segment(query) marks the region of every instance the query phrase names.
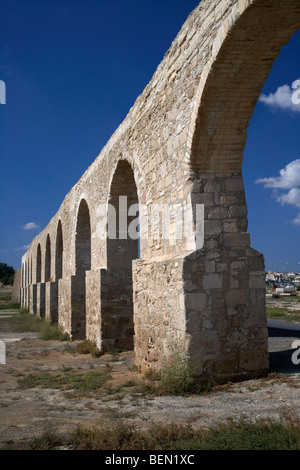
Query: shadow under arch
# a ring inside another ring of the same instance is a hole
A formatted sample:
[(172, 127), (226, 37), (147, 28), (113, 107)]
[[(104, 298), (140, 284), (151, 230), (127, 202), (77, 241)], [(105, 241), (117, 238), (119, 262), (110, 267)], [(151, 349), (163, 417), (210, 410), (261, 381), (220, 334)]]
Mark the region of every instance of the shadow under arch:
[(108, 200), (107, 249), (107, 269), (102, 271), (101, 282), (101, 334), (102, 350), (108, 351), (114, 348), (125, 350), (132, 350), (134, 345), (133, 298), (132, 262), (139, 257), (138, 198), (138, 193), (133, 170), (128, 160), (119, 160), (112, 179)]
[(72, 295), (72, 312), (71, 325), (72, 339), (77, 339), (81, 340), (86, 338), (86, 272), (91, 269), (91, 234), (90, 213), (88, 205), (85, 199), (82, 199), (80, 203), (77, 215), (75, 246), (76, 275), (74, 276), (73, 285), (74, 287)]
[(51, 277), (51, 243), (49, 233), (47, 236), (46, 242), (45, 261), (45, 282), (49, 282)]
[(45, 303), (46, 307), (46, 311), (45, 315), (47, 320), (52, 323), (58, 323), (59, 318), (59, 281), (62, 277), (63, 269), (62, 262), (63, 264), (63, 248), (62, 231), (61, 222), (60, 219), (57, 225), (54, 257), (53, 255), (54, 265), (51, 271), (51, 244), (49, 235), (47, 236), (45, 264), (45, 284), (46, 299)]
[(41, 246), (39, 243), (37, 249), (36, 266), (36, 282), (37, 284), (41, 282), (41, 256), (42, 258), (41, 251)]
[(62, 224), (60, 220), (59, 221), (57, 227), (56, 240), (55, 261), (55, 279), (57, 283), (63, 276), (63, 248), (64, 250), (63, 243), (63, 237)]
[(45, 316), (45, 282), (42, 281), (42, 255), (41, 244), (39, 243), (37, 248), (36, 267), (36, 296), (35, 294), (36, 299), (34, 301), (36, 313), (40, 318), (44, 318)]

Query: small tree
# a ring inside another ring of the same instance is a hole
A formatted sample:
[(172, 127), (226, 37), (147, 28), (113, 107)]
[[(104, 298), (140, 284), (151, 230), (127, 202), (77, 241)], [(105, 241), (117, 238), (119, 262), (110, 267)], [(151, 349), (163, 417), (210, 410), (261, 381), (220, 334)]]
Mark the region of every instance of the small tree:
[(13, 267), (11, 266), (9, 266), (5, 263), (0, 263), (0, 282), (5, 285), (9, 285), (13, 284), (14, 277), (15, 271)]

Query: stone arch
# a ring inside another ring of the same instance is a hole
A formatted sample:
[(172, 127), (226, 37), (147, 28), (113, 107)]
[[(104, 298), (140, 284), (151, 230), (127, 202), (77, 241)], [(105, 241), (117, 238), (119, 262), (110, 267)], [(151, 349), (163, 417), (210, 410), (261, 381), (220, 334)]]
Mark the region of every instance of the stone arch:
[(28, 286), (27, 285), (27, 261), (25, 261), (24, 266), (24, 287)]
[(37, 247), (36, 264), (36, 282), (37, 284), (41, 282), (41, 262), (42, 258), (41, 251), (41, 247), (40, 242)]
[(37, 283), (36, 290), (36, 313), (40, 318), (44, 318), (45, 316), (45, 284), (42, 280), (42, 254), (41, 245), (39, 242), (37, 247), (36, 264), (36, 285)]
[(30, 265), (29, 290), (29, 303), (28, 307), (30, 312), (33, 313), (35, 313), (36, 309), (36, 286), (33, 286), (33, 258), (31, 253), (30, 258)]
[(80, 203), (77, 215), (76, 231), (75, 248), (76, 270), (76, 276), (85, 277), (85, 272), (91, 269), (91, 232), (90, 213), (88, 205), (85, 199), (82, 199)]
[(55, 280), (57, 281), (63, 277), (63, 239), (62, 224), (60, 220), (59, 221), (57, 227), (56, 237), (56, 241), (55, 260), (56, 258), (55, 267)]
[(24, 262), (22, 262), (21, 269), (21, 303), (23, 307), (25, 304), (25, 288), (24, 271)]
[(76, 274), (73, 281), (72, 316), (71, 323), (72, 339), (86, 339), (86, 272), (91, 270), (91, 230), (90, 213), (88, 205), (85, 199), (81, 199), (77, 213), (75, 241), (75, 260)]
[(27, 287), (30, 283), (30, 279), (29, 275), (30, 271), (30, 260), (28, 256), (26, 263), (27, 265), (27, 275), (26, 273), (27, 281)]
[(27, 277), (26, 294), (26, 300), (25, 304), (27, 309), (31, 308), (30, 307), (30, 259), (28, 255), (27, 259), (26, 264), (27, 262)]
[[(138, 256), (138, 233), (131, 233), (135, 238), (134, 240), (128, 231), (134, 232), (134, 222), (136, 214), (129, 216), (128, 212), (131, 206), (135, 212), (136, 207), (133, 206), (139, 204), (137, 188), (132, 167), (127, 160), (119, 160), (114, 172), (110, 187), (108, 202), (108, 210), (111, 210), (112, 220), (108, 220), (107, 258), (107, 267), (118, 265), (118, 261), (124, 252), (128, 255), (128, 259), (136, 259)], [(133, 230), (129, 230), (131, 226)]]
[(21, 271), (21, 282), (22, 290), (21, 295), (22, 301), (22, 305), (25, 306), (25, 262), (22, 262)]
[(102, 277), (102, 291), (101, 296), (102, 306), (101, 338), (104, 351), (115, 347), (128, 350), (133, 349), (134, 324), (133, 319), (133, 289), (132, 262), (139, 257), (138, 209), (139, 200), (137, 187), (132, 166), (128, 161), (123, 159), (118, 161), (111, 182), (108, 200), (108, 226), (107, 249), (107, 270)]
[(298, 0), (287, 1), (267, 0), (254, 0), (243, 13), (238, 15), (233, 24), (227, 22), (221, 30), (219, 41), (215, 40), (214, 51), (220, 45), (213, 63), (209, 63), (204, 72), (198, 92), (198, 110), (196, 118), (192, 124), (191, 166), (194, 171), (202, 173), (232, 174), (240, 172), (243, 158), (243, 151), (246, 143), (248, 126), (261, 91), (275, 60), (280, 53), (282, 48), (299, 28), (300, 22), (300, 9)]
[(49, 282), (51, 279), (51, 243), (49, 234), (48, 233), (46, 241), (45, 258), (45, 282)]
[[(107, 222), (106, 229), (108, 226), (109, 206), (114, 207), (115, 203), (121, 195), (128, 197), (129, 205), (132, 203), (132, 211), (135, 211), (135, 204), (139, 205), (139, 211), (138, 215), (139, 219), (139, 226), (140, 232), (144, 231), (147, 235), (149, 230), (148, 225), (149, 220), (147, 209), (146, 195), (147, 191), (147, 180), (144, 171), (136, 157), (136, 159), (123, 155), (115, 164), (112, 170), (108, 181), (108, 185), (106, 205), (106, 210)], [(148, 241), (147, 237), (140, 239), (138, 236), (138, 251), (139, 257), (147, 256), (147, 247)], [(133, 215), (128, 218), (128, 226), (132, 221), (131, 229), (135, 232), (134, 222), (136, 218), (136, 214), (134, 212)], [(129, 185), (127, 189), (125, 181), (128, 177)], [(109, 246), (106, 246), (106, 255), (108, 257)], [(120, 182), (119, 195), (117, 190), (118, 185), (118, 179)], [(106, 257), (106, 265), (108, 266), (109, 262)], [(117, 232), (119, 230), (118, 223), (116, 227)], [(118, 219), (118, 213), (116, 213), (116, 219)], [(142, 212), (143, 208), (145, 211), (144, 215)]]
[(24, 263), (22, 263), (21, 272), (21, 285), (23, 289), (24, 286)]

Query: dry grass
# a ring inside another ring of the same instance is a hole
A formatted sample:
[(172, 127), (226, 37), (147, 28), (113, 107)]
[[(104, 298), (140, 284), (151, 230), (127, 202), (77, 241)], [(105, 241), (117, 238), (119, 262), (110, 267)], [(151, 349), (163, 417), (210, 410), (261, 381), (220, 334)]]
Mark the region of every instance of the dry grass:
[(225, 423), (212, 427), (207, 430), (194, 430), (189, 426), (179, 426), (173, 423), (165, 426), (160, 426), (150, 431), (140, 431), (134, 428), (122, 425), (89, 429), (79, 426), (66, 436), (60, 436), (54, 431), (48, 430), (41, 436), (29, 442), (29, 449), (40, 450), (48, 450), (60, 448), (67, 448), (71, 450), (180, 450), (190, 451), (194, 450), (300, 450), (300, 423), (288, 416), (276, 421), (263, 421), (253, 422), (242, 419), (235, 422), (231, 420)]

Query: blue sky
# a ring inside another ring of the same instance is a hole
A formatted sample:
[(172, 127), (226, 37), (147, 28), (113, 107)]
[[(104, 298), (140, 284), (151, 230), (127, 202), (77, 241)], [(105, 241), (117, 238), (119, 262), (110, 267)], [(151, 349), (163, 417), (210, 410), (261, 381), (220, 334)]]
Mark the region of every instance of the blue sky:
[[(199, 4), (197, 0), (0, 0), (0, 79), (6, 83), (6, 105), (0, 105), (0, 261), (18, 268), (26, 246), (42, 230), (57, 211), (67, 193), (76, 183), (115, 131), (149, 81), (190, 12)], [(243, 166), (252, 246), (265, 254), (267, 270), (300, 270), (300, 252), (299, 247), (300, 225), (298, 198), (299, 179), (282, 188), (290, 173), (298, 175), (300, 112), (287, 104), (292, 83), (300, 77), (300, 31), (283, 50), (264, 87), (265, 101), (259, 101), (250, 124)], [(280, 172), (294, 162), (278, 180)]]

